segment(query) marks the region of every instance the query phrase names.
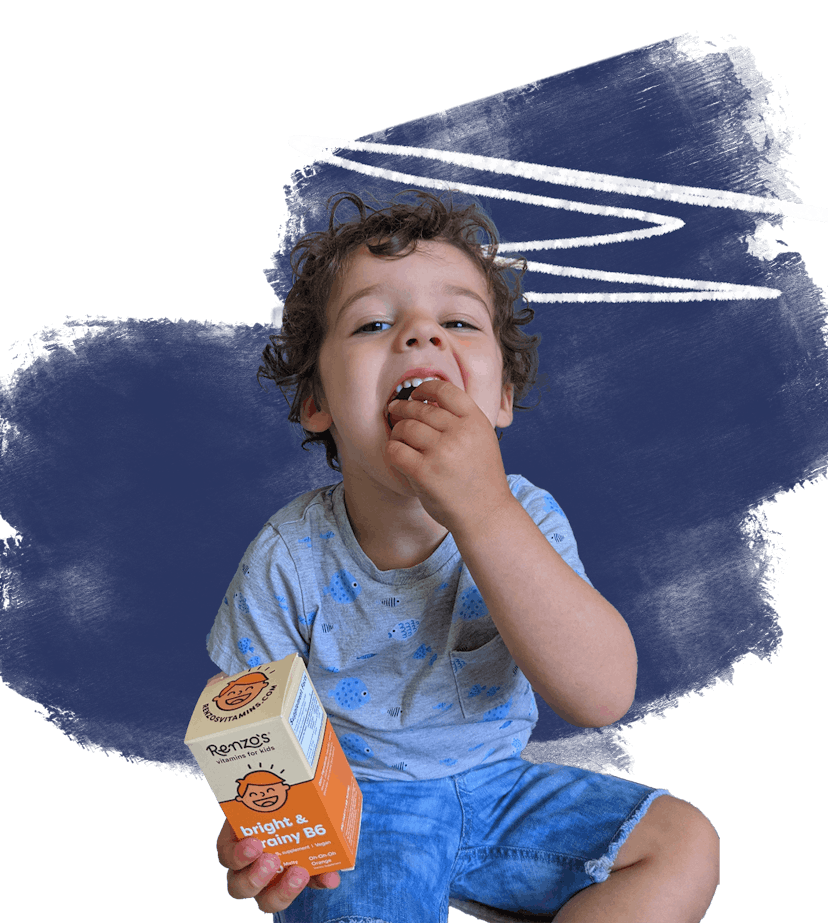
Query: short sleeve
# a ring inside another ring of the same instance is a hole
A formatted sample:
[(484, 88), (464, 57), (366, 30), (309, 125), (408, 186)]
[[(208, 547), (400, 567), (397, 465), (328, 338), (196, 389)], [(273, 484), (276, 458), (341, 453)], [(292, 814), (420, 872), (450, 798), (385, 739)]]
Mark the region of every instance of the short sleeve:
[(229, 586), (207, 639), (208, 656), (226, 673), (231, 674), (297, 653), (307, 661), (310, 634), (309, 629), (314, 614), (306, 613), (296, 567), (283, 539), (269, 522), (247, 549)]
[(570, 524), (560, 506), (548, 491), (538, 488), (520, 475), (511, 475), (509, 481), (512, 493), (528, 513), (555, 550), (574, 572), (592, 586), (578, 555), (577, 545)]

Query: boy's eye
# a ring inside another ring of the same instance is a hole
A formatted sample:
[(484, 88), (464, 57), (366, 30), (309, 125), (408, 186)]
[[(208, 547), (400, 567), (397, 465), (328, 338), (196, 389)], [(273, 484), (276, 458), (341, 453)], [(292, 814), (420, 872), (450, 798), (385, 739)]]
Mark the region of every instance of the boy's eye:
[(390, 327), (390, 323), (381, 321), (372, 321), (363, 325), (355, 331), (356, 333), (367, 332), (379, 332), (383, 329)]
[[(371, 330), (367, 329), (370, 327), (374, 327), (378, 324), (381, 326), (390, 327), (391, 325), (390, 321), (380, 320), (372, 320), (367, 323), (362, 325), (355, 333), (361, 333), (364, 331), (366, 333), (380, 333), (383, 331)], [(479, 329), (465, 320), (446, 320), (443, 325), (444, 327), (448, 327), (454, 324), (460, 324), (473, 330)]]
[(458, 320), (444, 322), (443, 326), (448, 327), (457, 327), (459, 328), (466, 327), (470, 329), (479, 329), (468, 321)]

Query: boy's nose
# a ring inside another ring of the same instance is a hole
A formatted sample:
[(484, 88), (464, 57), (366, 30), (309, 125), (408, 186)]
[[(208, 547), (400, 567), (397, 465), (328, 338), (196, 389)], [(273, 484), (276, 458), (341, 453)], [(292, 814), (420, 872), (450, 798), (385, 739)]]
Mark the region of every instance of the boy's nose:
[(412, 347), (420, 344), (420, 341), (426, 342), (426, 340), (436, 347), (440, 347), (442, 341), (439, 335), (434, 334), (427, 338), (424, 336), (419, 338), (415, 336), (409, 337), (406, 341), (406, 346)]
[(427, 307), (419, 307), (413, 304), (410, 311), (406, 313), (402, 322), (397, 329), (396, 348), (402, 350), (435, 348), (441, 350), (445, 348), (448, 342), (439, 316)]

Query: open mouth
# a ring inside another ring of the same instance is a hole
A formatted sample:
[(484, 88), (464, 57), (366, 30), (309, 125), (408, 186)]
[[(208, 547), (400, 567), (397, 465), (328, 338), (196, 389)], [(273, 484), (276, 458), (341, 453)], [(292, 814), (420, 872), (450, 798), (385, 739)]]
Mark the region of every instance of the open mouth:
[[(411, 394), (415, 390), (415, 386), (410, 386), (404, 387), (397, 393), (396, 398), (400, 400), (409, 400)], [(390, 411), (387, 415), (388, 428), (393, 429), (394, 423)]]
[[(409, 400), (414, 390), (425, 381), (438, 380), (438, 376), (428, 376), (424, 378), (415, 377), (404, 381), (397, 385), (395, 393), (391, 399), (405, 400)], [(393, 429), (394, 423), (392, 420), (392, 415), (388, 412), (387, 419), (389, 429)]]

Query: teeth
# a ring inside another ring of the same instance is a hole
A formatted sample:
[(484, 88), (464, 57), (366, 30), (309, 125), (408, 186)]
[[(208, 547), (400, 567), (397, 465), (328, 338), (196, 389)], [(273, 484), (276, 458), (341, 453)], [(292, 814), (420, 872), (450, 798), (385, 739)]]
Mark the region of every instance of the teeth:
[[(395, 393), (399, 396), (404, 389), (408, 389), (408, 394), (405, 395), (405, 399), (409, 399), (412, 391), (424, 382), (434, 380), (439, 380), (438, 376), (429, 376), (425, 378), (416, 377), (405, 380), (396, 386)], [(391, 416), (389, 413), (388, 418), (388, 425), (392, 427)], [(428, 403), (426, 400), (424, 403)]]
[(432, 380), (437, 380), (437, 376), (431, 376), (423, 379), (419, 378), (414, 378), (406, 380), (398, 385), (397, 385), (395, 390), (397, 394), (404, 388), (412, 387), (416, 388), (424, 382)]

